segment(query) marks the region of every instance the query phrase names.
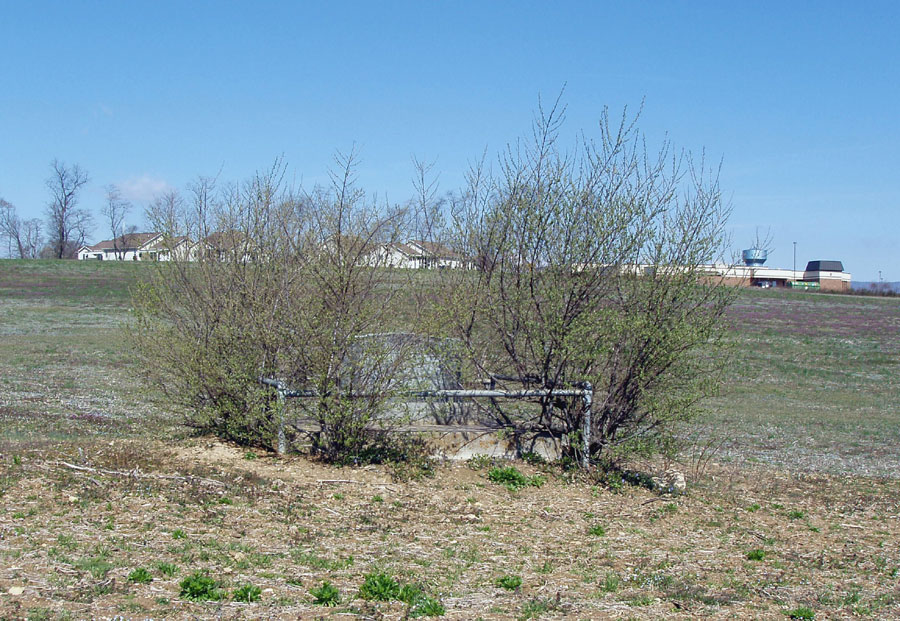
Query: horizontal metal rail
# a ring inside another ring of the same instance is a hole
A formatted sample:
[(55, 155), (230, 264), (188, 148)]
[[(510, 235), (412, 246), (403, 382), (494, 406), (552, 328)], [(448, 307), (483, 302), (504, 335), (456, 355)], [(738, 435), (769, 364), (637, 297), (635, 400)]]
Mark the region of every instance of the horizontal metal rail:
[[(583, 431), (583, 464), (586, 469), (589, 464), (589, 456), (591, 421), (591, 408), (593, 400), (593, 390), (590, 382), (583, 382), (576, 385), (581, 387), (569, 389), (553, 388), (514, 390), (488, 389), (446, 389), (398, 392), (395, 396), (411, 398), (484, 398), (521, 399), (555, 397), (581, 397), (585, 407)], [(282, 454), (286, 451), (286, 439), (284, 429), (284, 400), (288, 398), (314, 398), (322, 395), (314, 389), (299, 390), (288, 388), (282, 381), (270, 378), (260, 378), (260, 383), (276, 389), (281, 407), (281, 415), (279, 420), (277, 453)], [(349, 398), (362, 398), (376, 396), (371, 393), (348, 393)], [(484, 383), (494, 385), (493, 377)]]

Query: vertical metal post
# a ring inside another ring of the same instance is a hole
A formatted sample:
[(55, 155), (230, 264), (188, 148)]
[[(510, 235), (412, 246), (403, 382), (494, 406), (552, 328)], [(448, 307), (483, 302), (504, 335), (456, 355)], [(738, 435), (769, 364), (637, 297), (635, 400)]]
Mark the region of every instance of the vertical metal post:
[(591, 430), (592, 423), (591, 418), (591, 414), (593, 395), (592, 384), (589, 382), (584, 382), (583, 387), (584, 392), (583, 397), (583, 401), (585, 409), (584, 414), (583, 443), (583, 450), (582, 465), (584, 469), (588, 469), (590, 464), (590, 452)]
[(286, 451), (286, 442), (284, 426), (285, 418), (285, 396), (283, 388), (277, 388), (278, 416), (277, 445), (277, 453), (282, 456)]
[(793, 243), (793, 279), (796, 280), (796, 255), (797, 243), (795, 240)]

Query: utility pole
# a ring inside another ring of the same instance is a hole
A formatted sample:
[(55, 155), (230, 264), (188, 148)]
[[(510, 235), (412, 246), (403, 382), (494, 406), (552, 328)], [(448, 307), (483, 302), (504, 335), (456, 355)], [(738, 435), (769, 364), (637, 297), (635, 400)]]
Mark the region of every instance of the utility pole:
[(796, 278), (796, 255), (797, 243), (795, 240), (793, 243), (793, 277)]

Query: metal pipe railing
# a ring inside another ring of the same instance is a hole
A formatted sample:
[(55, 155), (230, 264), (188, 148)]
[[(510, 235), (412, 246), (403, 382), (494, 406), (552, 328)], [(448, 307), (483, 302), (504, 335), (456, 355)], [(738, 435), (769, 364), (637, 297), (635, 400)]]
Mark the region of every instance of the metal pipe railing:
[[(573, 385), (578, 387), (572, 389), (556, 388), (505, 390), (493, 388), (497, 375), (482, 382), (493, 387), (488, 389), (443, 389), (399, 392), (396, 396), (420, 398), (486, 398), (519, 399), (553, 397), (581, 397), (584, 407), (582, 464), (586, 469), (589, 465), (589, 455), (591, 431), (591, 410), (593, 399), (593, 389), (590, 382), (580, 382)], [(320, 396), (319, 391), (312, 389), (298, 390), (288, 388), (282, 381), (270, 378), (260, 378), (260, 382), (275, 389), (278, 393), (279, 407), (278, 440), (277, 453), (282, 454), (286, 452), (286, 441), (284, 429), (284, 403), (287, 398), (311, 398)], [(361, 398), (374, 396), (370, 393), (349, 393), (349, 398)]]

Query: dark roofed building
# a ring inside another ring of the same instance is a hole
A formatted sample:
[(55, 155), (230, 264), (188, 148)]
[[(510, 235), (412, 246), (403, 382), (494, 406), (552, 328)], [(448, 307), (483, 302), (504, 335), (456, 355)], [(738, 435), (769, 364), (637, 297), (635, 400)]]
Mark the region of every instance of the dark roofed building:
[(828, 271), (833, 272), (844, 272), (843, 266), (841, 261), (827, 260), (817, 260), (815, 261), (809, 261), (805, 271), (810, 272)]
[(846, 292), (850, 290), (851, 280), (851, 275), (845, 272), (841, 261), (831, 260), (816, 260), (814, 261), (809, 261), (803, 276), (803, 282), (818, 283), (821, 291)]

